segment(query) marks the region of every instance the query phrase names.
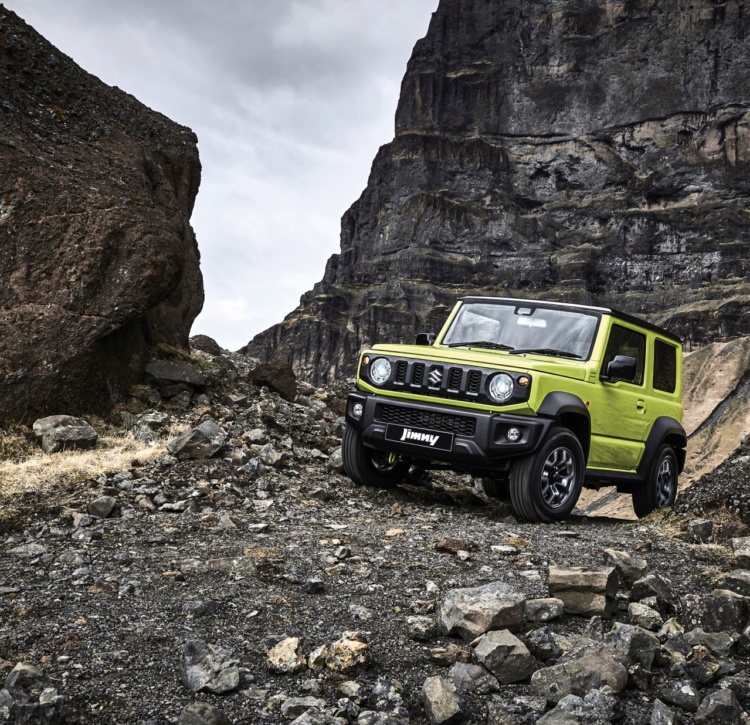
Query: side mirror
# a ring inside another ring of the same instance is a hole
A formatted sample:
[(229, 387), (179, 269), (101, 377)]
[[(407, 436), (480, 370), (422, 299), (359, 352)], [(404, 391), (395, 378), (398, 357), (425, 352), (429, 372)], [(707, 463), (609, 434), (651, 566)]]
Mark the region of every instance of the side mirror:
[(606, 368), (606, 374), (602, 379), (609, 380), (623, 380), (631, 383), (635, 381), (637, 372), (637, 361), (634, 357), (623, 355), (617, 355), (613, 360), (609, 362)]
[(436, 333), (417, 333), (415, 344), (417, 345), (430, 346), (434, 344), (436, 337)]

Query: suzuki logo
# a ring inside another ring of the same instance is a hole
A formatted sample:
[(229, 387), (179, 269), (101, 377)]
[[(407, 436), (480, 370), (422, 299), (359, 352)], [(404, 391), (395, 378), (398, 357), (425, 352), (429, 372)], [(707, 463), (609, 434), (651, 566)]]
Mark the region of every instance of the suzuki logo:
[(434, 368), (430, 373), (428, 377), (430, 383), (432, 387), (438, 387), (442, 379), (443, 375), (440, 369)]

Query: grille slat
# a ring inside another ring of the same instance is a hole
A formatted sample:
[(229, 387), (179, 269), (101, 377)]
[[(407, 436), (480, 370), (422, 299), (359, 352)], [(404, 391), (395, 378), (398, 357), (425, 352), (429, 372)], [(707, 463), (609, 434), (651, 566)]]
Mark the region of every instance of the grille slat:
[(469, 437), (474, 436), (476, 429), (476, 420), (470, 417), (406, 408), (384, 404), (378, 404), (375, 415), (377, 421), (413, 427), (418, 427), (447, 432)]
[(405, 383), (408, 367), (407, 361), (402, 360), (397, 363), (396, 370), (395, 382), (401, 384)]
[(412, 376), (412, 385), (417, 386), (421, 386), (423, 382), (425, 370), (425, 365), (422, 363), (417, 363), (413, 365)]
[(461, 368), (451, 368), (449, 376), (448, 390), (459, 391), (461, 387), (463, 372)]

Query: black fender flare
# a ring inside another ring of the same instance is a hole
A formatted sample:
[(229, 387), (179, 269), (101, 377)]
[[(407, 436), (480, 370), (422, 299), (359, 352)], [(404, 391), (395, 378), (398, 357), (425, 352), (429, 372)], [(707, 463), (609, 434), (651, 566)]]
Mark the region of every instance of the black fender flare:
[(668, 443), (673, 447), (678, 465), (678, 473), (682, 473), (685, 465), (686, 456), (687, 436), (683, 427), (676, 419), (666, 416), (661, 416), (654, 421), (646, 441), (644, 452), (637, 470), (640, 478), (644, 480), (648, 475), (659, 449), (663, 443)]
[(591, 429), (590, 414), (588, 408), (580, 398), (570, 393), (557, 391), (548, 394), (542, 402), (537, 411), (538, 416), (555, 420), (559, 424), (571, 430), (578, 437), (584, 452), (584, 457), (587, 461), (590, 447)]

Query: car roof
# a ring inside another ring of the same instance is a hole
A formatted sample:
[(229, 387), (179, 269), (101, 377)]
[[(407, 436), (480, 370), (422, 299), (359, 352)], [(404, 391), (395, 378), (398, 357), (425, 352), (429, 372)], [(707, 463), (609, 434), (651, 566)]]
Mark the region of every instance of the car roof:
[(644, 319), (635, 316), (612, 308), (543, 300), (476, 296), (461, 297), (461, 302), (509, 303), (528, 305), (540, 305), (546, 307), (608, 314), (627, 322), (637, 325), (682, 344), (683, 339), (677, 335)]

